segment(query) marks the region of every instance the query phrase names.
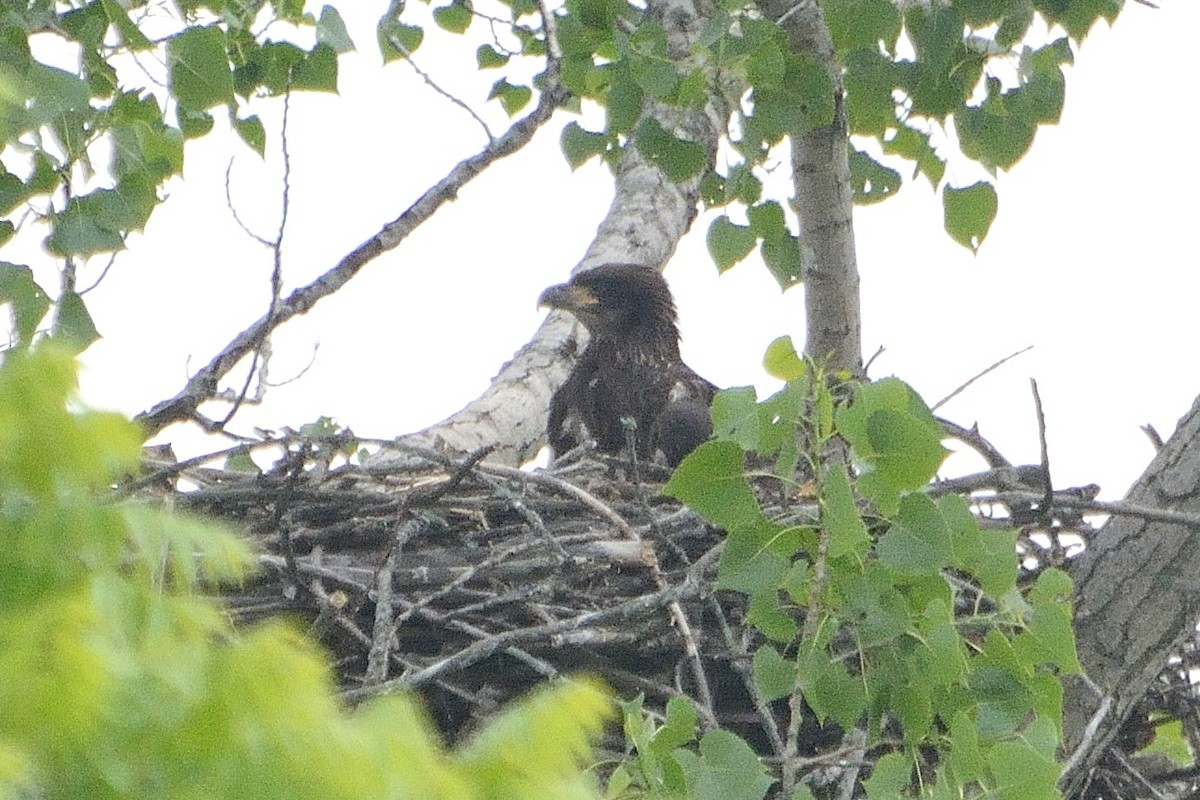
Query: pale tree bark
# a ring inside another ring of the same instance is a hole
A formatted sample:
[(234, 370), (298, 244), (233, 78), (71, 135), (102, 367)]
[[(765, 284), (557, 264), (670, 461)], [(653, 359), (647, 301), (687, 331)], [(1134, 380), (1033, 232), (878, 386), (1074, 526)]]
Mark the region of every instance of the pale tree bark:
[(849, 135), (841, 68), (836, 59), (832, 40), (817, 0), (760, 0), (759, 7), (786, 30), (792, 50), (811, 58), (824, 67), (834, 85), (834, 115), (831, 123), (791, 137), (795, 209), (799, 218), (806, 311), (806, 354), (832, 370), (845, 370), (856, 376), (862, 373), (860, 302), (852, 213), (853, 205), (848, 158)]
[[(1121, 723), (1167, 663), (1168, 658), (1193, 633), (1200, 618), (1200, 529), (1182, 522), (1153, 521), (1135, 516), (1113, 516), (1088, 543), (1086, 551), (1069, 565), (1076, 584), (1076, 641), (1086, 678), (1067, 681), (1064, 709), (1065, 736), (1070, 762), (1061, 782), (1069, 797), (1110, 745)], [(1177, 430), (1124, 498), (1131, 505), (1200, 514), (1200, 397), (1179, 423)]]
[[(502, 369), (482, 396), (448, 418), (428, 428), (396, 439), (396, 447), (386, 448), (374, 457), (377, 463), (403, 459), (405, 446), (439, 447), (468, 452), (484, 446), (495, 448), (488, 459), (516, 465), (531, 459), (546, 441), (545, 423), (550, 397), (566, 378), (574, 359), (586, 344), (583, 331), (566, 314), (552, 313), (529, 341)], [(699, 177), (675, 185), (631, 146), (624, 153), (615, 174), (613, 202), (574, 272), (606, 263), (626, 262), (662, 269), (699, 212)], [(675, 135), (704, 145), (712, 162), (726, 114), (712, 105), (700, 112), (648, 103), (647, 113)], [(648, 4), (647, 13), (658, 17), (667, 33), (671, 56), (686, 55), (706, 16), (689, 0), (659, 0)]]

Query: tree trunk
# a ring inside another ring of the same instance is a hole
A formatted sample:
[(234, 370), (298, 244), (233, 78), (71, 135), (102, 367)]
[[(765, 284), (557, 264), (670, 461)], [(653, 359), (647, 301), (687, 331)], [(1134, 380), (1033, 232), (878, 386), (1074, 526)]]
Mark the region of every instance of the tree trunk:
[(824, 67), (834, 86), (834, 116), (832, 122), (791, 138), (795, 210), (799, 219), (801, 256), (806, 307), (806, 354), (831, 370), (845, 370), (857, 376), (862, 374), (860, 300), (852, 215), (853, 204), (848, 157), (849, 136), (841, 68), (836, 59), (833, 43), (817, 1), (762, 0), (759, 4), (764, 13), (786, 29), (792, 50), (812, 58)]
[[(1076, 584), (1076, 633), (1078, 653), (1088, 680), (1071, 679), (1065, 688), (1064, 721), (1069, 767), (1061, 782), (1069, 794), (1078, 787), (1113, 739), (1120, 724), (1184, 640), (1192, 634), (1200, 617), (1200, 531), (1184, 524), (1145, 520), (1134, 516), (1112, 517), (1087, 544), (1086, 551), (1069, 565)], [(1200, 514), (1200, 398), (1196, 399), (1174, 434), (1124, 498), (1131, 504)]]

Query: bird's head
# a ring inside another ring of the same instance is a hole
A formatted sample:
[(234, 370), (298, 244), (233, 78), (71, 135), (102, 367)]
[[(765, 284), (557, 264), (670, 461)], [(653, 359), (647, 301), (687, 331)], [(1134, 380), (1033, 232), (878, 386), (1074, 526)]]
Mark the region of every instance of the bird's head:
[(666, 280), (653, 268), (632, 264), (605, 264), (577, 274), (567, 283), (548, 287), (539, 298), (539, 305), (572, 313), (594, 336), (620, 334), (643, 328), (667, 329), (677, 340), (675, 307)]

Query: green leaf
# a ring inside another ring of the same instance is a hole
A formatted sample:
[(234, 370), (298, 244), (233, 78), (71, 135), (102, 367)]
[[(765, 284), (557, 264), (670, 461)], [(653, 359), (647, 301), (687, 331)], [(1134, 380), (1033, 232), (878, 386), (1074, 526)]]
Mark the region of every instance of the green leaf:
[(356, 50), (339, 11), (331, 5), (324, 5), (321, 10), (320, 16), (316, 24), (316, 42), (326, 44), (332, 48), (336, 53), (341, 54)]
[(102, 3), (94, 2), (66, 12), (60, 18), (62, 30), (69, 34), (70, 38), (90, 48), (97, 48), (101, 45), (109, 24)]
[(459, 0), (447, 6), (436, 8), (432, 12), (435, 22), (446, 31), (457, 34), (462, 34), (468, 29), (474, 17), (466, 0)]
[(91, 89), (87, 82), (74, 73), (34, 62), (27, 75), (29, 88), (31, 94), (29, 112), (37, 124), (48, 124), (59, 120), (66, 114), (88, 109), (91, 97)]
[(871, 776), (863, 783), (868, 800), (892, 800), (904, 796), (911, 785), (913, 765), (912, 761), (902, 753), (889, 753), (879, 758), (871, 772)]
[(893, 93), (898, 82), (893, 62), (875, 50), (856, 50), (844, 55), (846, 106), (851, 134), (878, 136), (897, 126), (897, 110)]
[(745, 124), (747, 137), (771, 145), (781, 140), (784, 135), (797, 135), (832, 122), (834, 109), (834, 93), (832, 81), (823, 67), (808, 56), (787, 54), (785, 75), (777, 87), (757, 87), (751, 92), (752, 112)]
[(530, 102), (532, 95), (532, 91), (530, 87), (512, 84), (503, 78), (495, 81), (487, 99), (498, 99), (505, 111), (510, 117), (514, 116)]
[(714, 220), (708, 230), (706, 242), (709, 252), (720, 273), (724, 272), (746, 257), (753, 250), (757, 240), (750, 227), (734, 224), (727, 216), (723, 215)]
[(762, 182), (754, 173), (752, 164), (742, 163), (732, 167), (726, 184), (727, 200), (736, 200), (748, 206), (752, 206), (760, 202), (763, 188)]
[(889, 0), (822, 0), (822, 11), (836, 49), (841, 55), (853, 50), (877, 50), (881, 44), (886, 52), (893, 52), (901, 30), (901, 17), (898, 8)]
[(233, 98), (232, 74), (227, 55), (225, 34), (218, 26), (188, 28), (170, 39), (167, 45), (168, 85), (172, 96), (183, 106), (197, 111), (210, 109), (214, 106), (231, 102)]
[(385, 64), (398, 60), (404, 59), (415, 53), (423, 42), (424, 32), (421, 27), (402, 23), (397, 19), (390, 19), (386, 17), (381, 19), (377, 26), (377, 41)]
[(1161, 722), (1155, 725), (1155, 736), (1151, 743), (1138, 752), (1145, 755), (1160, 754), (1167, 758), (1178, 767), (1184, 767), (1191, 766), (1194, 761), (1189, 742), (1183, 730), (1181, 720), (1176, 719), (1168, 722)]
[(1059, 0), (1033, 0), (1033, 7), (1050, 22), (1060, 25), (1070, 36), (1078, 41), (1082, 41), (1095, 23), (1103, 19), (1111, 24), (1116, 18), (1122, 6), (1121, 0), (1073, 0), (1069, 3), (1064, 3)]
[(806, 700), (821, 721), (831, 718), (847, 730), (856, 725), (867, 705), (866, 692), (862, 678), (851, 675), (841, 663), (831, 660), (821, 647), (809, 647), (802, 649), (798, 659), (799, 681)]
[(795, 663), (781, 655), (775, 646), (768, 644), (760, 647), (753, 656), (753, 671), (756, 684), (766, 700), (770, 702), (790, 695), (795, 686), (797, 673)]
[(194, 110), (181, 106), (176, 111), (178, 124), (183, 138), (188, 139), (195, 138), (206, 135), (213, 129), (214, 120), (210, 112)]
[(867, 468), (858, 479), (859, 490), (875, 503), (886, 517), (898, 512), (900, 493), (920, 488), (929, 482), (949, 452), (941, 445), (942, 431), (929, 409), (911, 387), (896, 378), (886, 378), (869, 384), (855, 386), (855, 402), (838, 410), (837, 426)]
[(607, 149), (608, 140), (606, 134), (584, 130), (578, 123), (572, 121), (563, 128), (560, 140), (561, 149), (570, 167), (574, 170), (593, 157), (604, 153)]
[(646, 57), (632, 54), (628, 61), (629, 74), (641, 89), (649, 96), (661, 100), (669, 100), (676, 96), (681, 81), (673, 63), (659, 57)]
[(295, 66), (291, 76), (291, 87), (298, 90), (319, 91), (337, 93), (338, 64), (337, 55), (333, 48), (326, 44), (317, 44), (311, 52), (305, 54), (303, 60)]
[(954, 241), (976, 253), (984, 241), (997, 212), (998, 200), (994, 187), (986, 182), (978, 182), (970, 186), (962, 188), (945, 187), (943, 191), (944, 227)]
[(951, 540), (955, 567), (975, 577), (985, 593), (994, 598), (1001, 598), (1015, 587), (1018, 575), (1018, 562), (1016, 550), (1016, 531), (1008, 530), (1004, 531), (990, 530), (985, 533), (980, 529), (977, 518), (972, 514), (966, 501), (958, 495), (948, 495), (938, 500), (938, 506), (951, 531)]
[(51, 219), (52, 232), (45, 242), (47, 249), (53, 254), (61, 256), (75, 256), (86, 257), (102, 252), (115, 251), (124, 248), (124, 239), (120, 233), (102, 222), (95, 209), (78, 202), (72, 202), (64, 212), (54, 215)]
[(694, 740), (698, 718), (697, 712), (690, 701), (685, 697), (677, 695), (669, 699), (666, 706), (666, 721), (655, 731), (651, 744), (651, 749), (661, 756), (669, 755), (671, 751)]
[(616, 134), (630, 132), (641, 115), (643, 104), (643, 91), (632, 79), (626, 78), (612, 82), (607, 94), (606, 109), (609, 133)]
[(772, 38), (767, 40), (749, 56), (745, 64), (746, 76), (747, 80), (752, 87), (767, 89), (780, 87), (784, 81), (787, 67), (787, 63), (783, 47), (778, 39)]
[(898, 73), (900, 86), (906, 90), (911, 100), (911, 113), (939, 120), (961, 107), (972, 95), (983, 72), (984, 56), (966, 48), (963, 40), (964, 24), (960, 16), (952, 7), (939, 5), (927, 8), (910, 4), (904, 12), (906, 30), (918, 57)]
[(760, 246), (760, 252), (766, 266), (783, 291), (801, 282), (803, 278), (803, 246), (800, 238), (789, 235), (783, 238), (763, 240)]
[[(718, 567), (717, 588), (740, 591), (751, 597), (779, 589), (792, 567), (792, 562), (801, 544), (802, 530), (794, 527), (784, 527), (770, 522), (764, 519), (755, 524), (746, 524), (729, 529)], [(777, 619), (766, 619), (773, 633), (781, 633)], [(760, 615), (766, 609), (759, 608)]]
[(744, 474), (745, 454), (741, 447), (730, 441), (711, 441), (701, 445), (684, 459), (663, 488), (663, 493), (681, 501), (714, 524), (729, 529), (756, 524), (764, 520), (757, 502)]
[(262, 157), (265, 157), (265, 126), (256, 114), (245, 118), (234, 118), (234, 128), (243, 141)]
[(863, 557), (870, 545), (870, 538), (865, 524), (856, 506), (849, 480), (844, 466), (838, 465), (831, 469), (822, 488), (821, 501), (821, 523), (829, 538), (828, 553), (830, 559), (838, 559), (848, 556)]
[(763, 366), (767, 373), (773, 377), (789, 382), (797, 380), (806, 375), (808, 371), (807, 366), (796, 350), (789, 334), (774, 339), (768, 346), (764, 355)]
[(865, 205), (880, 202), (895, 194), (902, 184), (901, 176), (897, 171), (881, 164), (867, 154), (852, 148), (849, 157), (850, 175), (854, 204)]
[(907, 577), (939, 574), (940, 570), (950, 565), (952, 558), (951, 534), (948, 526), (934, 502), (923, 494), (910, 494), (902, 497), (896, 523), (879, 541), (878, 550), (881, 562), (890, 569)]
[(0, 304), (10, 304), (17, 341), (20, 345), (25, 346), (31, 343), (37, 328), (50, 306), (49, 297), (35, 281), (30, 267), (0, 261)]
[(1032, 707), (1027, 691), (1018, 679), (1008, 670), (984, 665), (976, 668), (970, 675), (969, 686), (977, 701), (976, 724), (980, 737), (986, 740), (1006, 736), (1016, 731)]
[(746, 622), (758, 630), (769, 639), (786, 645), (795, 639), (799, 625), (791, 612), (781, 604), (780, 592), (772, 587), (752, 595), (750, 605), (746, 617)]
[(759, 410), (756, 391), (751, 385), (746, 387), (733, 387), (719, 391), (714, 398), (711, 405), (714, 433), (716, 439), (735, 442), (744, 450), (756, 450), (759, 445)]
[[(1020, 649), (1033, 664), (1049, 663), (1058, 667), (1062, 674), (1080, 674), (1082, 669), (1077, 656), (1076, 647), (1070, 615), (1063, 605), (1037, 605), (1026, 622), (1026, 633), (1020, 634), (1014, 642), (1014, 647)], [(1027, 647), (1026, 642), (1031, 642), (1033, 646)]]
[(1050, 567), (1040, 572), (1033, 588), (1029, 592), (1029, 600), (1036, 606), (1048, 605), (1052, 606), (1070, 602), (1073, 595), (1073, 582), (1068, 573), (1056, 567)]
[(853, 623), (857, 631), (857, 639), (863, 648), (869, 648), (893, 641), (907, 634), (910, 627), (910, 615), (905, 597), (894, 585), (892, 575), (884, 568), (872, 565), (867, 567), (862, 573), (851, 577), (844, 588), (847, 620)]
[(64, 346), (69, 352), (80, 353), (100, 337), (82, 299), (76, 292), (66, 292), (59, 298), (51, 336), (54, 341)]
[(1047, 758), (1027, 743), (1018, 739), (996, 742), (988, 751), (986, 756), (989, 768), (996, 782), (999, 795), (1006, 798), (1021, 798), (1025, 800), (1056, 800), (1062, 796), (1056, 785), (1061, 772), (1059, 765), (1051, 758)]
[(1032, 24), (1034, 17), (1034, 9), (1032, 4), (1026, 0), (1022, 0), (1006, 13), (999, 26), (994, 38), (999, 47), (1010, 48), (1025, 38)]
[(680, 139), (664, 129), (654, 117), (646, 117), (637, 127), (634, 136), (639, 153), (650, 162), (659, 168), (670, 181), (678, 183), (698, 175), (706, 168), (708, 159), (705, 148), (699, 143)]
[(27, 196), (27, 190), (23, 181), (16, 175), (3, 171), (3, 165), (0, 165), (0, 214), (8, 214), (25, 200)]
[[(990, 168), (1010, 169), (1028, 151), (1036, 134), (1037, 122), (1015, 112), (1015, 104), (1008, 98), (1017, 96), (1015, 91), (1007, 95), (999, 93), (997, 89), (987, 97), (981, 105), (964, 107), (954, 114), (955, 127), (963, 154)], [(992, 87), (998, 84), (988, 81)]]
[(755, 235), (761, 239), (779, 239), (785, 237), (789, 233), (783, 208), (777, 201), (771, 200), (747, 208), (747, 215), (750, 226)]
[(884, 153), (898, 155), (914, 162), (915, 166), (913, 177), (919, 174), (924, 175), (935, 190), (945, 174), (945, 162), (938, 154), (929, 142), (929, 134), (904, 126), (889, 131), (891, 135), (882, 140)]
[(509, 55), (498, 51), (495, 47), (487, 44), (483, 44), (478, 47), (476, 51), (476, 58), (478, 69), (490, 69), (502, 67), (509, 62)]
[(675, 756), (683, 768), (687, 787), (687, 795), (690, 800), (762, 800), (775, 781), (768, 774), (755, 753), (746, 742), (733, 733), (722, 729), (715, 729), (706, 733), (699, 743), (699, 755), (688, 750), (680, 749), (675, 751)]
[(15, 234), (15, 226), (10, 220), (0, 220), (0, 246), (2, 246), (12, 239)]
[(980, 746), (978, 731), (971, 717), (964, 711), (960, 711), (950, 720), (950, 747), (949, 762), (957, 778), (964, 783), (978, 780), (984, 775), (986, 766)]
[(102, 0), (101, 4), (107, 16), (109, 22), (117, 31), (124, 46), (129, 49), (135, 51), (150, 50), (155, 46), (138, 27), (136, 22), (130, 19), (128, 10), (122, 7), (119, 0)]

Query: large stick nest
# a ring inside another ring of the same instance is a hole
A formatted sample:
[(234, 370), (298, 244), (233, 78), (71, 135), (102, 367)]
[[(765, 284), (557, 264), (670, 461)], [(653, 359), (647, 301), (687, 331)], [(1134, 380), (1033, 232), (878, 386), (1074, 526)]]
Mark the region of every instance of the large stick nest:
[[(344, 697), (351, 702), (389, 691), (416, 690), (447, 740), (455, 741), (507, 701), (544, 680), (583, 672), (604, 678), (622, 697), (644, 694), (646, 709), (660, 714), (671, 697), (688, 697), (705, 725), (719, 725), (740, 734), (768, 759), (779, 757), (786, 730), (787, 700), (768, 702), (756, 689), (750, 660), (764, 638), (744, 622), (747, 601), (739, 593), (713, 590), (724, 533), (661, 493), (661, 467), (584, 459), (551, 471), (524, 471), (482, 462), (482, 456), (412, 450), (403, 461), (381, 466), (328, 468), (328, 457), (313, 458), (318, 448), (301, 444), (266, 474), (191, 469), (183, 474), (201, 487), (176, 494), (177, 505), (233, 522), (252, 536), (262, 569), (249, 583), (223, 597), (238, 622), (282, 616), (300, 620), (331, 650)], [(1184, 719), (1188, 736), (1199, 735), (1193, 701), (1174, 709), (1191, 684), (1187, 671), (1194, 662), (1190, 647), (1147, 695), (1146, 710), (1126, 724), (1139, 747), (1165, 719)], [(975, 497), (982, 490), (1006, 508), (1008, 525), (1036, 493), (1022, 492), (1039, 467), (994, 470), (936, 487)], [(829, 766), (830, 781), (845, 773), (846, 743), (854, 739), (832, 725), (821, 726), (808, 713), (799, 739), (813, 769)], [(1061, 520), (1043, 519), (1020, 537), (1027, 571), (1063, 560)], [(760, 499), (768, 516), (810, 525), (816, 518), (816, 506), (759, 486)], [(1130, 777), (1128, 763), (1116, 750), (1101, 783), (1113, 797), (1138, 796), (1142, 781)], [(1085, 536), (1090, 529), (1076, 512), (1069, 518), (1070, 532)], [(872, 754), (857, 750), (860, 766), (873, 762)]]

